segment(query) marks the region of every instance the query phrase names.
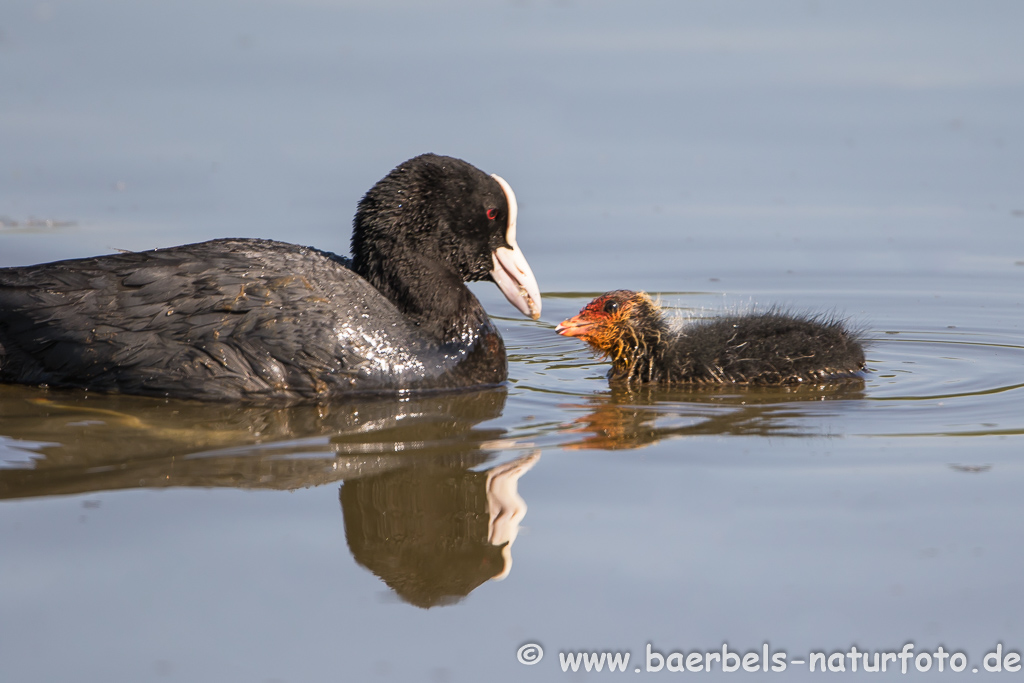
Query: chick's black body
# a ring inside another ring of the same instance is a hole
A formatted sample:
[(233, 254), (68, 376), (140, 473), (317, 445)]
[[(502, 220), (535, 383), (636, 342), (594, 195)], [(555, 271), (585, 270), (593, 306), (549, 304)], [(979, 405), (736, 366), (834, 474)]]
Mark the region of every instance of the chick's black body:
[(778, 385), (831, 380), (850, 376), (863, 369), (865, 361), (862, 343), (841, 321), (822, 317), (804, 316), (773, 310), (695, 321), (682, 325), (671, 324), (646, 294), (619, 289), (594, 299), (578, 316), (562, 323), (558, 328), (562, 334), (580, 337), (597, 350), (612, 359), (609, 380), (645, 383)]
[(505, 224), (499, 219), (510, 211), (505, 194), (495, 181), (467, 163), (426, 154), (399, 166), (364, 197), (355, 221), (352, 260), (315, 249), (267, 240), (226, 239), (140, 253), (127, 253), (0, 270), (0, 381), (75, 387), (135, 394), (211, 400), (320, 399), (354, 392), (456, 387), (499, 383), (507, 378), (506, 361), (502, 338), (463, 281), (489, 278), (492, 250), (505, 244)]

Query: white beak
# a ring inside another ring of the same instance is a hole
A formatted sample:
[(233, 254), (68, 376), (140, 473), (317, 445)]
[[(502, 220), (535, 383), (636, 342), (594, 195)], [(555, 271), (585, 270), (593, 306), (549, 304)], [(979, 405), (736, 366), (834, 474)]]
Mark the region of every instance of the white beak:
[(538, 285), (530, 267), (515, 241), (516, 231), (517, 205), (514, 193), (508, 183), (498, 175), (492, 175), (505, 193), (509, 209), (506, 241), (511, 247), (500, 247), (492, 253), (494, 267), (490, 274), (509, 302), (524, 314), (535, 320), (541, 315), (541, 298)]

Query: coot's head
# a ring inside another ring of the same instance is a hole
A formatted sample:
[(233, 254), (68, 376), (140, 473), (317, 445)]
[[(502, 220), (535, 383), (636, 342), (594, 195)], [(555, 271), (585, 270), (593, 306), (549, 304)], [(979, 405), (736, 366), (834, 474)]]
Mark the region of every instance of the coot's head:
[(646, 293), (627, 290), (616, 290), (597, 297), (584, 307), (579, 314), (560, 323), (556, 329), (560, 335), (578, 337), (597, 351), (608, 356), (615, 362), (632, 360), (634, 356), (655, 346), (661, 339), (667, 327), (658, 307)]
[(401, 299), (403, 286), (395, 281), (410, 275), (421, 281), (430, 281), (443, 271), (453, 272), (463, 281), (493, 280), (516, 308), (536, 320), (542, 309), (537, 281), (516, 242), (517, 203), (511, 187), (501, 177), (486, 174), (468, 163), (455, 158), (426, 154), (404, 162), (376, 184), (361, 201), (356, 214), (352, 239), (353, 269), (384, 293)]

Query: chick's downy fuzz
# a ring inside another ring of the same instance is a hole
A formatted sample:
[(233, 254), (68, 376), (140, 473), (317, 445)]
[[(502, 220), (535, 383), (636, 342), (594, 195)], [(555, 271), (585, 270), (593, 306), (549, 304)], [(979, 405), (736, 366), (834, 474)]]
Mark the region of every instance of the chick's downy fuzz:
[(819, 316), (799, 315), (773, 309), (764, 311), (670, 325), (655, 302), (645, 293), (618, 289), (596, 298), (576, 316), (561, 323), (557, 329), (560, 334), (579, 337), (613, 362), (609, 377), (610, 381), (694, 384), (794, 384), (848, 377), (863, 369), (865, 360), (861, 339), (840, 320)]

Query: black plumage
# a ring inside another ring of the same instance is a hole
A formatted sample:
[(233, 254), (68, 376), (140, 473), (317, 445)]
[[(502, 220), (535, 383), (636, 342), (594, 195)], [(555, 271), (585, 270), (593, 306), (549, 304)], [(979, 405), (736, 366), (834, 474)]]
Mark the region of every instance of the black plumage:
[(227, 239), (157, 250), (0, 269), (0, 381), (205, 400), (317, 400), (359, 392), (448, 388), (501, 383), (508, 376), (503, 340), (464, 281), (494, 279), (517, 308), (536, 317), (540, 306), (536, 283), (515, 243), (515, 198), (507, 184), (460, 160), (426, 154), (401, 164), (362, 198), (354, 223), (352, 260), (312, 248), (266, 240)]
[(822, 316), (808, 316), (773, 310), (698, 320), (682, 324), (668, 321), (658, 307), (645, 293), (618, 289), (596, 298), (575, 317), (562, 322), (556, 330), (563, 335), (579, 337), (612, 361), (609, 379), (618, 382), (709, 385), (721, 384), (775, 385), (827, 381), (851, 376), (864, 369), (865, 359), (861, 338), (840, 320)]

